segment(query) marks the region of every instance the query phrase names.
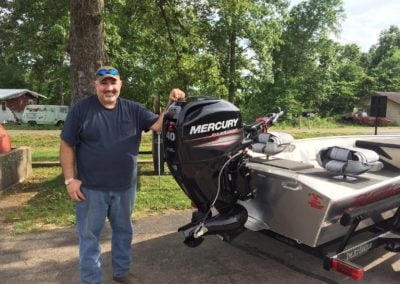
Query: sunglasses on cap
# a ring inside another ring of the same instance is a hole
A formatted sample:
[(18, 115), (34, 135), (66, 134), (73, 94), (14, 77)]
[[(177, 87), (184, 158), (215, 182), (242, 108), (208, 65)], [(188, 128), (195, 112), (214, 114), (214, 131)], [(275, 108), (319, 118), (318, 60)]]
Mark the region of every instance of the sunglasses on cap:
[(103, 76), (107, 74), (114, 75), (119, 75), (119, 74), (118, 70), (112, 69), (103, 69), (99, 70), (96, 74), (96, 76)]

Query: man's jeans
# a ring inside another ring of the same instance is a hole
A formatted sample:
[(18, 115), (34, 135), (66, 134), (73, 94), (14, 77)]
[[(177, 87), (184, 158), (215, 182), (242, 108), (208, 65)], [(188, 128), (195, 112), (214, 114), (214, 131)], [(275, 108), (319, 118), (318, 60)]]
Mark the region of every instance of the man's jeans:
[(131, 245), (133, 232), (133, 228), (131, 218), (132, 209), (135, 198), (136, 190), (135, 188), (123, 191), (97, 191), (84, 188), (81, 189), (86, 199), (77, 203), (76, 208), (77, 229), (79, 237), (80, 257), (80, 263), (79, 263), (81, 283), (101, 283), (101, 265), (100, 258), (101, 254), (99, 241), (100, 233), (108, 216), (112, 230), (112, 244), (111, 249), (113, 274), (116, 276), (122, 276), (129, 273), (131, 261)]

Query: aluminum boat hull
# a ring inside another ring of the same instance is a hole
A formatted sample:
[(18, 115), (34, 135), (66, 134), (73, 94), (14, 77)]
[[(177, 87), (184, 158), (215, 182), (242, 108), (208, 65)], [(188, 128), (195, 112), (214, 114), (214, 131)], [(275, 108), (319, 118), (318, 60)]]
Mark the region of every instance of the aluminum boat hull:
[[(254, 198), (247, 201), (238, 201), (248, 212), (248, 219), (244, 227), (254, 231), (267, 229), (294, 240), (312, 247), (316, 247), (345, 235), (349, 227), (340, 224), (340, 219), (344, 213), (373, 203), (398, 194), (400, 199), (400, 135), (389, 135), (385, 136), (352, 136), (316, 138), (296, 140), (293, 144), (296, 148), (291, 152), (284, 152), (269, 158), (263, 157), (254, 157), (245, 165), (250, 169), (254, 191)], [(375, 150), (383, 161), (387, 161), (383, 170), (376, 172), (368, 172), (358, 176), (354, 179), (346, 179), (332, 175), (320, 167), (316, 160), (317, 153), (323, 148), (331, 146), (360, 147), (360, 145)], [(363, 221), (360, 225), (360, 229), (364, 227), (393, 216), (393, 210), (384, 212)]]

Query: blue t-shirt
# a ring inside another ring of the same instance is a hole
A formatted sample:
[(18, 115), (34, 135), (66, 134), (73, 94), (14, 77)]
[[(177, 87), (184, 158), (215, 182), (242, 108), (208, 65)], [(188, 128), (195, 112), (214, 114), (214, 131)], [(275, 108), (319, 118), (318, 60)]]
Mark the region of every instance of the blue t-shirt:
[(106, 190), (117, 191), (129, 189), (136, 184), (137, 158), (142, 131), (147, 130), (154, 124), (158, 116), (148, 110), (138, 103), (120, 98), (118, 98), (115, 108), (111, 109), (104, 108), (99, 101), (96, 95), (92, 95), (81, 100), (72, 107), (66, 119), (61, 135), (61, 139), (70, 145), (75, 146), (77, 165), (78, 178), (82, 181), (82, 186), (94, 190)]

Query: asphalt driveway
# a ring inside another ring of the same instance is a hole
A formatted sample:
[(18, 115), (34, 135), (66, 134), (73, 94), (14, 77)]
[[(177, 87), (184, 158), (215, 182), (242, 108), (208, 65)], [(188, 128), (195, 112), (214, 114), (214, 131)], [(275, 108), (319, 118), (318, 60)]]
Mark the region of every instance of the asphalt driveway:
[[(175, 230), (190, 220), (190, 211), (180, 211), (168, 215), (148, 217), (135, 221), (136, 230), (133, 251), (134, 264), (132, 269), (142, 283), (283, 283), (353, 283), (356, 282), (338, 273), (325, 271), (320, 259), (277, 241), (259, 232), (246, 231), (230, 244), (221, 241), (215, 236), (207, 237), (201, 246), (193, 249), (186, 247), (182, 242), (184, 237)], [(13, 236), (1, 236), (0, 241), (0, 283), (80, 283), (77, 269), (78, 261), (77, 238), (73, 226), (44, 232)], [(362, 261), (368, 268), (363, 283), (399, 283), (400, 275), (400, 255), (378, 249)], [(110, 230), (108, 225), (103, 232), (102, 255), (104, 283), (112, 283), (110, 265)]]

